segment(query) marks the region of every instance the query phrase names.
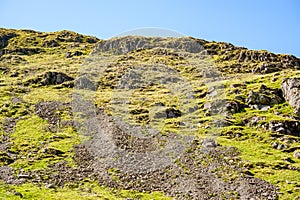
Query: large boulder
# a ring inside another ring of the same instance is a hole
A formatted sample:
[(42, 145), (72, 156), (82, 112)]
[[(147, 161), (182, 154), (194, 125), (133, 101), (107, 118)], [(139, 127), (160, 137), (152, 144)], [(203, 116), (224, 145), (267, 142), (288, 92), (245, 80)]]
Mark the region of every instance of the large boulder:
[(300, 78), (286, 78), (288, 79), (284, 79), (281, 86), (283, 93), (283, 95), (285, 99), (294, 109), (295, 115), (296, 113), (299, 117), (300, 115)]
[(43, 80), (41, 82), (42, 85), (54, 85), (61, 84), (65, 82), (74, 80), (75, 79), (61, 72), (46, 72), (44, 75)]

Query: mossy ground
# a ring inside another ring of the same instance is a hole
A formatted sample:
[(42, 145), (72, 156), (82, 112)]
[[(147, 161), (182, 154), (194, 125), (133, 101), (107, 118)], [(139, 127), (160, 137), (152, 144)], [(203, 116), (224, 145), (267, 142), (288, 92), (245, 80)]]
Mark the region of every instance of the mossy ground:
[[(1, 111), (0, 142), (10, 142), (9, 151), (17, 155), (16, 161), (9, 163), (1, 160), (1, 166), (8, 166), (29, 171), (46, 169), (51, 164), (63, 161), (67, 161), (70, 166), (75, 166), (73, 146), (83, 141), (84, 137), (79, 136), (72, 126), (58, 127), (54, 133), (48, 129), (49, 123), (35, 114), (34, 105), (42, 101), (48, 102), (55, 101), (67, 103), (72, 100), (72, 88), (58, 88), (54, 86), (42, 86), (31, 81), (42, 75), (46, 71), (59, 71), (75, 77), (81, 64), (94, 47), (94, 43), (86, 41), (97, 39), (87, 36), (82, 36), (72, 32), (65, 31), (46, 34), (37, 32), (4, 30), (0, 32), (13, 32), (18, 35), (10, 40), (5, 49), (12, 52), (2, 56), (0, 66), (0, 97)], [(184, 58), (176, 56), (154, 55), (151, 49), (130, 54), (137, 63), (159, 63), (170, 66), (177, 71), (191, 83), (192, 92), (195, 96), (188, 99), (188, 103), (179, 102), (180, 94), (174, 94), (170, 89), (160, 85), (153, 85), (134, 91), (128, 99), (130, 104), (126, 106), (111, 103), (123, 94), (114, 88), (120, 74), (127, 70), (121, 67), (126, 61), (118, 60), (118, 65), (112, 66), (103, 77), (105, 84), (100, 86), (96, 93), (95, 102), (99, 107), (103, 107), (107, 114), (122, 117), (132, 124), (145, 125), (150, 123), (154, 127), (165, 133), (174, 132), (181, 134), (195, 134), (202, 137), (209, 131), (205, 128), (216, 118), (206, 115), (202, 109), (204, 104), (209, 101), (205, 97), (209, 90), (210, 86), (200, 79), (193, 66), (189, 66)], [(265, 122), (276, 120), (288, 120), (287, 116), (293, 116), (293, 109), (286, 103), (272, 106), (268, 111), (259, 111), (247, 108), (231, 116), (232, 124), (220, 129), (216, 129), (219, 144), (238, 147), (245, 166), (256, 177), (266, 180), (279, 187), (281, 192), (280, 199), (296, 199), (300, 193), (299, 185), (300, 181), (300, 160), (292, 157), (292, 153), (273, 149), (271, 143), (277, 140), (272, 132), (259, 128), (242, 125), (244, 121), (255, 116), (263, 117)], [(52, 189), (32, 182), (19, 185), (11, 185), (0, 182), (0, 198), (7, 199), (20, 199), (18, 192), (22, 194), (23, 199), (126, 199), (170, 199), (161, 192), (150, 193), (127, 190), (117, 190), (100, 186), (95, 182), (88, 180), (83, 180), (75, 186), (71, 184), (61, 188)], [(234, 100), (236, 95), (230, 85), (234, 83), (246, 85), (240, 89), (239, 96), (246, 98), (250, 91), (257, 91), (262, 84), (272, 89), (279, 88), (283, 78), (300, 76), (300, 71), (285, 70), (264, 75), (242, 74), (228, 75), (232, 72), (225, 66), (238, 62), (233, 60), (221, 62), (223, 56), (215, 55), (213, 58), (222, 71), (231, 78), (215, 85), (223, 85), (227, 100)], [(153, 116), (163, 107), (185, 110), (196, 106), (196, 109), (176, 118), (159, 118), (153, 121)], [(10, 133), (4, 131), (5, 122), (6, 118), (12, 118), (17, 120), (14, 130)], [(60, 110), (58, 114), (63, 121), (72, 119), (71, 113)], [(66, 57), (67, 52), (71, 54), (77, 51), (82, 52), (81, 56)], [(50, 149), (60, 153), (56, 155), (46, 155), (45, 150)], [(298, 142), (290, 144), (290, 148), (299, 146), (299, 139), (295, 138)], [(217, 46), (222, 44), (211, 42), (208, 46)], [(237, 49), (233, 53), (239, 54), (241, 50)], [(253, 61), (252, 65), (258, 65), (257, 61)], [(189, 122), (191, 126), (185, 126), (185, 122)], [(26, 53), (22, 53), (22, 49), (27, 49)], [(13, 76), (16, 71), (19, 75)], [(17, 97), (20, 101), (14, 101)]]
[[(21, 199), (41, 199), (50, 200), (55, 199), (59, 200), (72, 199), (76, 200), (87, 199), (91, 200), (94, 199), (110, 199), (114, 200), (123, 199), (138, 199), (145, 200), (158, 199), (167, 200), (172, 198), (163, 196), (165, 195), (161, 192), (143, 193), (135, 191), (110, 189), (100, 186), (95, 182), (84, 181), (75, 187), (67, 186), (63, 188), (55, 189), (47, 188), (44, 186), (28, 183), (20, 185), (8, 185), (0, 182), (0, 199), (10, 199), (14, 200)], [(22, 194), (22, 197), (21, 197), (17, 194)]]

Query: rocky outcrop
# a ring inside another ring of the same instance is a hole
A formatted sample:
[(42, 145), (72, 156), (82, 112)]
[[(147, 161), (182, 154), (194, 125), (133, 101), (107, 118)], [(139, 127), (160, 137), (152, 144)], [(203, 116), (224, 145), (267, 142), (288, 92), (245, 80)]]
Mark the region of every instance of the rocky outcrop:
[(52, 40), (46, 40), (43, 44), (42, 46), (47, 48), (51, 48), (59, 46), (59, 44), (56, 40), (50, 39)]
[(258, 73), (263, 74), (272, 73), (278, 71), (280, 71), (282, 67), (283, 66), (279, 63), (267, 62), (263, 62), (263, 63), (259, 65), (251, 71), (254, 73)]
[(287, 78), (289, 79), (284, 79), (281, 86), (283, 93), (283, 95), (286, 100), (294, 109), (295, 115), (296, 113), (299, 117), (300, 115), (300, 78)]
[(171, 48), (177, 50), (182, 50), (188, 52), (195, 53), (204, 50), (202, 46), (206, 41), (193, 38), (189, 37), (175, 38), (170, 39), (157, 37), (142, 37), (134, 36), (136, 37), (128, 36), (127, 37), (117, 38), (101, 42), (91, 54), (96, 54), (100, 52), (111, 52), (115, 54), (125, 54), (132, 51), (140, 49), (150, 49), (158, 47), (165, 48)]
[(282, 96), (282, 92), (281, 90), (268, 88), (267, 86), (263, 85), (262, 84), (258, 92), (252, 91), (250, 91), (246, 100), (246, 102), (251, 108), (259, 110), (268, 110), (272, 105), (282, 103), (284, 100)]
[(61, 72), (46, 72), (43, 77), (43, 80), (41, 82), (42, 85), (54, 85), (61, 84), (65, 82), (74, 80), (75, 79)]
[(268, 123), (261, 126), (267, 130), (268, 130), (282, 134), (284, 134), (296, 136), (300, 137), (300, 122), (296, 120), (287, 120), (283, 121), (271, 121)]
[(7, 32), (1, 33), (2, 31), (2, 29), (0, 29), (0, 49), (6, 47), (8, 44), (9, 39), (13, 38), (13, 37), (17, 36), (17, 34), (12, 32), (5, 33)]

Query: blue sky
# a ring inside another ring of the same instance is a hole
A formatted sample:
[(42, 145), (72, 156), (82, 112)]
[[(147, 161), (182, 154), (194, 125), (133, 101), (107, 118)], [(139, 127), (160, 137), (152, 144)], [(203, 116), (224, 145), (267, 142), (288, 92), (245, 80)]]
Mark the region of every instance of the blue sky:
[(247, 1), (239, 0), (197, 0), (150, 0), (122, 0), (83, 0), (85, 1), (73, 0), (1, 0), (0, 3), (0, 27), (20, 29), (21, 28), (42, 31), (55, 31), (67, 29), (84, 34), (93, 35), (103, 39), (107, 39), (123, 32), (138, 28), (147, 27), (156, 27), (169, 29), (177, 31), (183, 34), (207, 40), (222, 41), (228, 42), (251, 49), (265, 49), (277, 53), (293, 54), (300, 57), (300, 1), (294, 0), (251, 0)]

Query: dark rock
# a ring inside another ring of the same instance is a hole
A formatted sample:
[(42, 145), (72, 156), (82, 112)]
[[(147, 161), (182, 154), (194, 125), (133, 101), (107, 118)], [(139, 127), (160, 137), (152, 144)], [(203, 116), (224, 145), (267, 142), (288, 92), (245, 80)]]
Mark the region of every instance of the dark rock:
[(89, 37), (86, 38), (86, 42), (90, 43), (93, 44), (91, 43), (96, 43), (100, 40), (98, 38), (89, 36)]
[(226, 112), (232, 114), (236, 113), (244, 108), (245, 106), (241, 103), (237, 101), (229, 101), (231, 102), (227, 102), (225, 106), (225, 108)]
[(207, 115), (214, 115), (222, 113), (224, 113), (225, 110), (224, 109), (227, 102), (225, 99), (217, 99), (217, 100), (210, 102), (206, 103), (203, 105), (203, 109), (206, 111)]
[(59, 43), (55, 40), (48, 40), (44, 42), (42, 46), (47, 48), (51, 48), (59, 46)]
[(42, 85), (55, 85), (63, 83), (67, 81), (71, 81), (75, 79), (61, 72), (46, 72), (43, 77), (43, 80), (41, 82)]
[(79, 43), (83, 42), (83, 36), (74, 32), (69, 31), (65, 30), (61, 31), (60, 31), (56, 39), (61, 42), (81, 42)]
[(5, 48), (8, 44), (9, 39), (10, 39), (17, 36), (17, 34), (15, 33), (7, 33), (5, 34), (1, 34), (0, 37), (0, 49)]
[[(0, 163), (5, 163), (3, 164), (8, 165), (14, 162), (15, 160), (16, 159), (9, 154), (5, 152), (0, 152)], [(0, 146), (1, 148), (1, 144)]]
[(18, 77), (19, 76), (19, 72), (16, 71), (14, 72), (9, 76), (12, 77)]
[(23, 198), (23, 197), (22, 193), (18, 192), (13, 193), (15, 194), (13, 195), (18, 196), (21, 198)]
[(260, 93), (254, 92), (255, 91), (250, 91), (250, 92), (247, 99), (246, 100), (247, 103), (251, 105), (269, 105), (271, 101), (271, 98)]
[(176, 118), (181, 116), (182, 115), (181, 111), (171, 107), (172, 108), (168, 108), (162, 111), (155, 113), (154, 118)]
[(67, 52), (65, 56), (66, 58), (70, 58), (75, 56), (79, 56), (83, 55), (83, 52), (79, 51), (74, 51), (76, 52)]
[(247, 86), (245, 84), (237, 83), (233, 84), (232, 85), (231, 83), (230, 88), (244, 88)]
[(286, 100), (294, 109), (295, 115), (296, 113), (299, 117), (300, 115), (300, 78), (287, 78), (289, 79), (284, 79), (281, 85), (282, 91), (283, 91), (283, 95)]
[(49, 154), (57, 156), (62, 156), (60, 155), (64, 154), (64, 152), (58, 149), (52, 148), (44, 148), (43, 150), (42, 148), (42, 153), (47, 154)]
[(267, 130), (268, 130), (282, 134), (297, 136), (299, 137), (300, 135), (300, 122), (297, 120), (285, 120), (281, 121), (272, 121), (268, 123), (261, 126)]
[(6, 182), (4, 183), (13, 184), (19, 184), (24, 183), (24, 179), (22, 180), (18, 179), (14, 174), (15, 174), (15, 170), (11, 167), (5, 166), (0, 166), (0, 180)]
[(290, 163), (295, 163), (295, 161), (290, 158), (285, 158), (284, 160)]

